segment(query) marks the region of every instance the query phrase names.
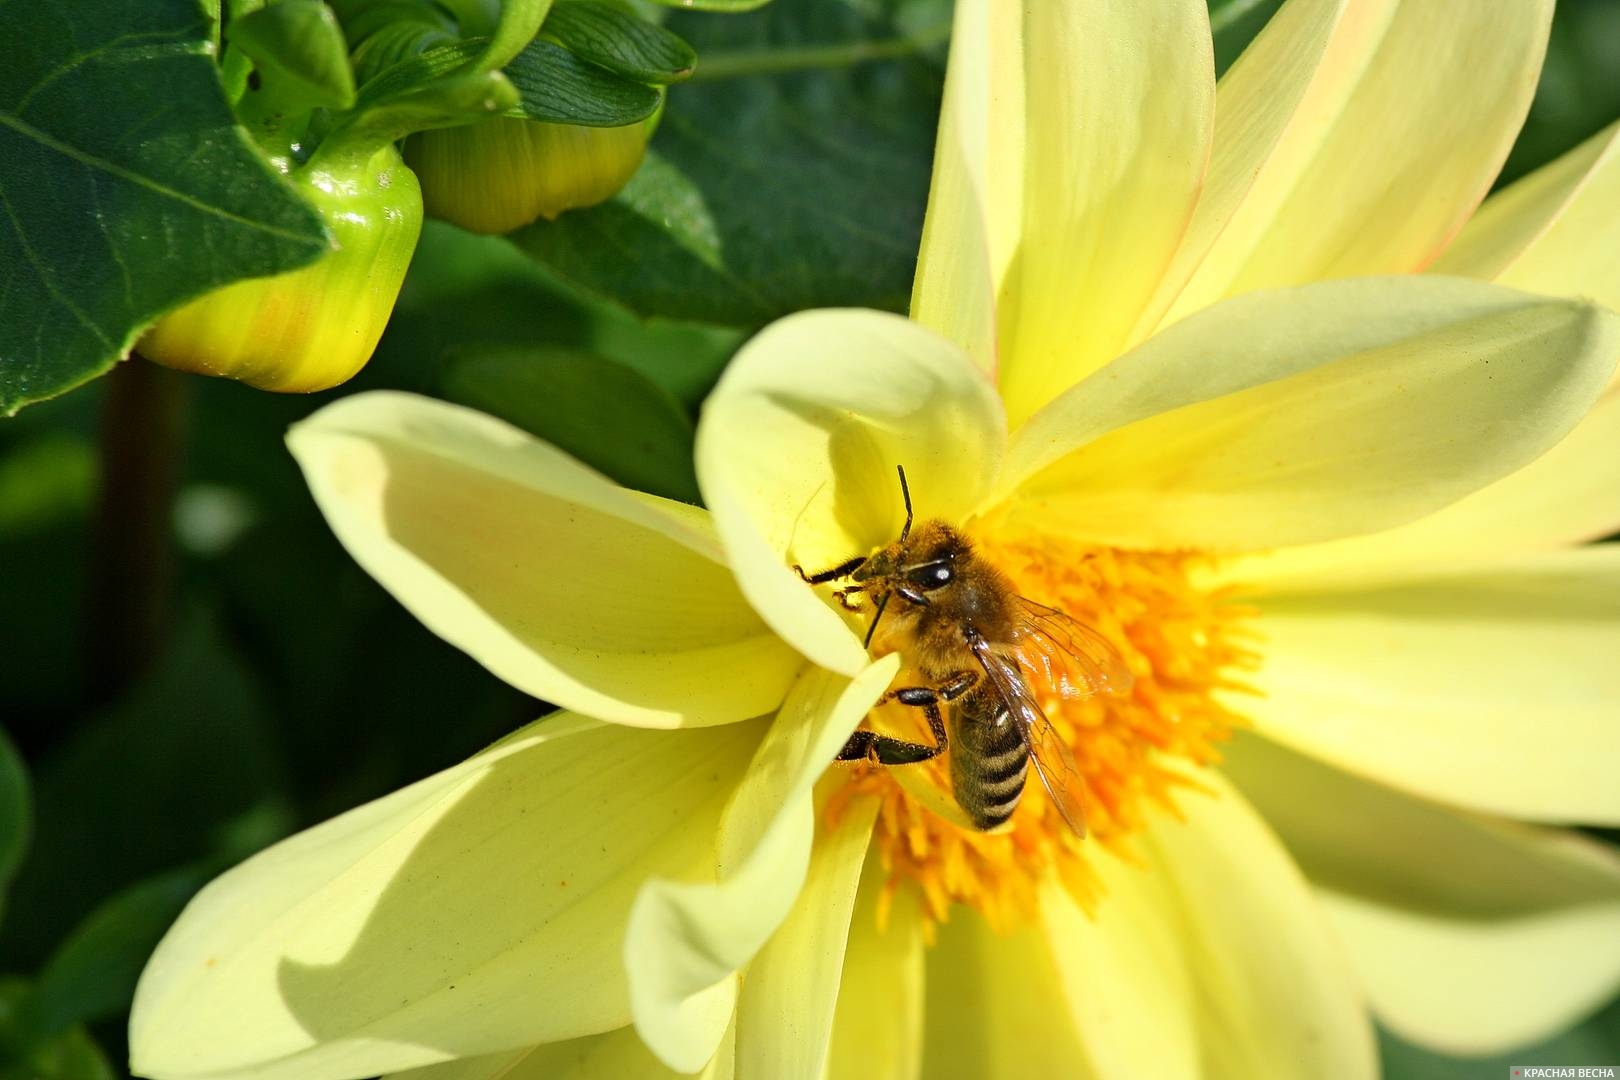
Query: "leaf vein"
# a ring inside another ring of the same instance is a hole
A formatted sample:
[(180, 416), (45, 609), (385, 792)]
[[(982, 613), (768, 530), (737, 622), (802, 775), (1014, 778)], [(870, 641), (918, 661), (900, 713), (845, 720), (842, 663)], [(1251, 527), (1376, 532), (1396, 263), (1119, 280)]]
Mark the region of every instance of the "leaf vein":
[(21, 222), (14, 211), (10, 200), (6, 195), (4, 188), (0, 186), (0, 208), (3, 208), (25, 256), (34, 268), (39, 279), (51, 296), (66, 309), (107, 348), (115, 348), (111, 338), (57, 286), (46, 265), (42, 262), (29, 242)]
[(245, 217), (206, 203), (184, 192), (176, 190), (151, 178), (81, 150), (51, 136), (11, 113), (0, 110), (0, 122), (28, 138), (93, 170), (99, 171), (183, 204), (196, 211), (303, 246), (320, 249), (322, 245), (312, 244), (307, 236), (264, 222)]

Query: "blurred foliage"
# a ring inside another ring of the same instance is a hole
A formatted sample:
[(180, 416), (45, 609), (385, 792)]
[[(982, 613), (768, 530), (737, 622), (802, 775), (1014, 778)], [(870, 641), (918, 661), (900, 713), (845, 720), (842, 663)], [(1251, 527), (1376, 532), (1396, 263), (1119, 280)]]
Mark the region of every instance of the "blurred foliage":
[[(172, 617), (154, 665), (132, 686), (104, 701), (94, 696), (86, 649), (101, 613), (89, 606), (106, 382), (28, 409), (0, 426), (0, 564), (12, 570), (0, 595), (0, 717), (0, 973), (0, 1077), (88, 1078), (120, 1075), (124, 1016), (142, 960), (192, 891), (213, 873), (286, 834), (450, 764), (545, 710), (427, 632), (351, 562), (324, 525), (281, 441), (287, 426), (340, 395), (386, 386), (482, 407), (558, 443), (610, 477), (678, 499), (698, 498), (689, 455), (696, 412), (727, 361), (753, 326), (796, 307), (843, 303), (903, 308), (914, 260), (942, 78), (948, 0), (779, 0), (745, 15), (676, 11), (665, 23), (698, 51), (694, 80), (673, 87), (648, 167), (617, 200), (502, 240), (429, 223), (377, 358), (351, 385), (313, 398), (273, 396), (218, 380), (190, 379), (183, 452), (169, 533), (179, 558)], [(1620, 116), (1620, 5), (1608, 0), (1562, 0), (1538, 97), (1506, 175), (1532, 168)], [(1516, 1061), (1611, 1062), (1620, 1056), (1620, 1011), (1614, 1005), (1566, 1035), (1510, 1056)], [(1438, 1080), (1499, 1074), (1504, 1058), (1460, 1063), (1384, 1037), (1387, 1075)], [(1277, 7), (1277, 0), (1212, 0), (1218, 62), (1226, 66)]]

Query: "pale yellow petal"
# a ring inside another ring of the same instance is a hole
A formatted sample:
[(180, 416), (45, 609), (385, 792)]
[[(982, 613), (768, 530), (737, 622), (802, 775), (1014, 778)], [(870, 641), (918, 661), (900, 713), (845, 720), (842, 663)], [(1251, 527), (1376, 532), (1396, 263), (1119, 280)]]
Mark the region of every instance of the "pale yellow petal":
[(629, 989), (621, 956), (633, 898), (646, 877), (712, 874), (716, 830), (723, 805), (763, 734), (759, 723), (670, 732), (637, 731), (559, 715), (506, 740), (467, 762), (276, 845), (218, 879), (197, 896), (155, 951), (138, 987), (130, 1028), (132, 1069), (151, 1076), (332, 1080), (493, 1053), (618, 1028), (630, 1020)]
[(927, 992), (924, 1020), (923, 1075), (931, 1080), (1021, 1080), (1032, 1077), (1097, 1078), (1087, 1066), (1080, 1039), (1064, 999), (1063, 983), (1043, 929), (1031, 924), (1004, 936), (994, 933), (975, 909), (958, 906), (949, 921), (938, 928), (938, 941), (925, 955)]
[[(1365, 16), (1359, 21), (1344, 18), (1349, 0), (1292, 0), (1277, 11), (1218, 83), (1211, 153), (1202, 189), (1186, 231), (1149, 304), (1138, 317), (1131, 345), (1146, 337), (1155, 328), (1222, 233), (1250, 200), (1264, 195), (1256, 190), (1275, 154), (1274, 169), (1287, 163), (1290, 136), (1299, 141), (1293, 126), (1302, 109), (1311, 110), (1313, 89), (1321, 95), (1324, 68), (1331, 52), (1342, 53), (1360, 44), (1370, 23)], [(1369, 6), (1376, 11), (1381, 0)]]
[(694, 1071), (710, 1058), (732, 1017), (737, 998), (738, 970), (750, 961), (788, 915), (806, 877), (815, 829), (812, 787), (896, 673), (897, 659), (890, 657), (871, 665), (852, 681), (820, 669), (807, 669), (795, 684), (728, 805), (720, 827), (715, 877), (707, 881), (657, 880), (647, 882), (636, 899), (625, 944), (633, 1013), (637, 1031), (660, 1060), (680, 1071)]
[[(629, 1026), (600, 1035), (545, 1044), (477, 1058), (462, 1059), (391, 1075), (385, 1080), (679, 1080), (692, 1074), (675, 1072), (656, 1059)], [(732, 1034), (729, 1030), (714, 1058), (696, 1075), (696, 1080), (732, 1080), (735, 1072), (732, 1050)]]
[(886, 903), (882, 898), (889, 882), (876, 849), (868, 853), (851, 919), (827, 1062), (826, 1080), (868, 1080), (871, 1076), (892, 1080), (916, 1080), (921, 1076), (925, 977), (925, 949), (920, 905), (913, 890), (903, 886), (895, 891), (879, 924)]
[(1330, 282), (1238, 297), (1162, 332), (1049, 405), (1014, 439), (1003, 484), (1020, 484), (1010, 510), (1079, 538), (1126, 547), (1250, 551), (1376, 531), (1429, 513), (1532, 461), (1570, 430), (1591, 406), (1620, 356), (1620, 317), (1573, 301), (1549, 300), (1462, 279), (1423, 276)]
[(1613, 775), (1620, 748), (1620, 545), (1600, 545), (1540, 555), (1496, 567), (1364, 588), (1259, 597), (1260, 667), (1244, 676), (1263, 696), (1234, 695), (1231, 702), (1271, 738), (1359, 773), (1432, 798), (1515, 817), (1556, 822), (1620, 823), (1620, 786)]
[(1159, 819), (1146, 834), (1154, 857), (1147, 873), (1162, 875), (1180, 914), (1181, 948), (1197, 1001), (1204, 1075), (1222, 1077), (1263, 1076), (1270, 1078), (1377, 1077), (1377, 1060), (1372, 1029), (1357, 982), (1298, 868), (1253, 808), (1218, 774), (1201, 770), (1193, 778), (1214, 795), (1188, 793), (1177, 799), (1186, 820)]
[(1616, 123), (1550, 163), (1491, 197), (1432, 269), (1437, 272), (1490, 279), (1528, 291), (1590, 299), (1620, 310), (1620, 125)]
[[(864, 798), (850, 804), (834, 829), (819, 826), (803, 888), (789, 915), (747, 969), (737, 1007), (736, 1067), (743, 1076), (771, 1077), (775, 1080), (820, 1080), (826, 1063), (851, 927), (851, 915), (878, 805), (876, 799)], [(822, 786), (824, 791), (847, 782), (845, 777), (829, 776)], [(825, 823), (824, 809), (818, 805), (817, 823)]]
[[(1128, 4), (1100, 4), (1079, 0), (1047, 0), (1022, 6), (1021, 55), (1023, 107), (1022, 159), (997, 160), (999, 168), (1022, 168), (1020, 238), (999, 284), (1000, 378), (1009, 416), (1016, 426), (1058, 393), (1119, 355), (1152, 298), (1187, 226), (1207, 164), (1214, 121), (1214, 72), (1207, 11), (1202, 0), (1141, 0)], [(1015, 123), (1003, 110), (993, 113), (992, 121)]]
[(1523, 826), (1459, 812), (1358, 778), (1254, 736), (1240, 736), (1231, 749), (1227, 770), (1276, 830), (1316, 886), (1383, 1023), (1408, 1038), (1454, 1054), (1489, 1054), (1553, 1035), (1607, 999), (1620, 985), (1620, 861), (1610, 849), (1568, 832)]
[(1168, 316), (1169, 323), (1236, 293), (1333, 278), (1418, 271), (1429, 264), (1461, 228), (1488, 191), (1513, 143), (1533, 96), (1546, 44), (1553, 2), (1438, 4), (1417, 0), (1309, 1), (1290, 5), (1222, 81), (1216, 108), (1224, 121), (1212, 168), (1211, 190), (1219, 195), (1190, 233), (1190, 245), (1216, 234), (1199, 263)]
[(611, 721), (650, 727), (712, 724), (763, 715), (779, 703), (800, 662), (757, 617), (736, 587), (702, 511), (623, 489), (550, 446), (489, 415), (407, 393), (375, 392), (342, 399), (295, 427), (287, 439), (328, 522), (353, 557), (428, 627), (524, 692)]
[(1022, 89), (1004, 85), (1009, 77), (1023, 74), (1015, 57), (992, 56), (995, 45), (1015, 42), (1017, 8), (984, 0), (962, 0), (956, 6), (933, 168), (909, 316), (959, 346), (984, 372), (996, 370), (993, 248), (1009, 249), (1017, 231), (1016, 206), (992, 195), (990, 184), (1004, 187), (1012, 177), (991, 148), (1010, 129), (1021, 137)]
[(918, 516), (963, 520), (981, 503), (999, 469), (1006, 436), (1001, 404), (987, 378), (961, 351), (931, 332), (898, 316), (858, 310), (826, 310), (793, 315), (766, 328), (737, 355), (706, 404), (697, 436), (697, 468), (700, 484), (742, 589), (773, 629), (818, 665), (852, 676), (868, 662), (858, 636), (789, 567), (796, 562), (812, 573), (868, 552), (898, 536), (905, 513), (895, 469), (904, 467)]
[(1612, 384), (1572, 432), (1532, 463), (1436, 512), (1402, 526), (1362, 536), (1259, 553), (1227, 561), (1211, 568), (1210, 581), (1281, 591), (1322, 589), (1402, 579), (1425, 573), (1471, 567), (1483, 568), (1506, 559), (1555, 550), (1620, 532), (1620, 388)]
[[(1599, 538), (1620, 531), (1620, 387), (1612, 383), (1599, 401), (1570, 435), (1529, 465), (1434, 514), (1381, 533), (1255, 555), (1221, 568), (1220, 577), (1282, 590), (1370, 582), (1435, 569), (1477, 565)], [(1594, 298), (1614, 309), (1620, 303), (1620, 126), (1613, 127), (1491, 198), (1433, 269), (1502, 281), (1535, 292)]]
[(1042, 899), (1043, 923), (1087, 1065), (1098, 1077), (1163, 1076), (1196, 1077), (1200, 1072), (1201, 1039), (1195, 982), (1184, 946), (1176, 896), (1168, 890), (1166, 880), (1145, 865), (1128, 863), (1100, 849), (1089, 856), (1103, 897), (1094, 913), (1083, 912), (1060, 886), (1052, 884)]

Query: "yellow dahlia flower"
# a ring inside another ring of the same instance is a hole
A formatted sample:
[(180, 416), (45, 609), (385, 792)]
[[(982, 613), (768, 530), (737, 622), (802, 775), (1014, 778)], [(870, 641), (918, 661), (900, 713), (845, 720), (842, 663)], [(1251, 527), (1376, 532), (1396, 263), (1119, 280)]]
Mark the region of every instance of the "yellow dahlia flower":
[[(1216, 89), (1203, 0), (961, 2), (911, 321), (866, 311), (807, 312), (770, 326), (741, 351), (705, 407), (697, 447), (705, 511), (626, 490), (496, 419), (406, 394), (362, 394), (322, 410), (289, 438), (320, 506), (351, 553), (430, 627), (514, 685), (573, 711), (524, 729), (469, 761), (270, 848), (202, 892), (150, 960), (130, 1025), (134, 1071), (155, 1077), (353, 1077), (408, 1069), (419, 1080), (577, 1076), (851, 1077), (966, 1076), (1369, 1076), (1377, 1070), (1369, 1010), (1402, 1034), (1452, 1051), (1495, 1050), (1561, 1027), (1620, 983), (1620, 859), (1556, 824), (1620, 822), (1620, 548), (1575, 546), (1620, 527), (1620, 320), (1593, 303), (1620, 304), (1620, 141), (1613, 129), (1473, 210), (1490, 186), (1529, 102), (1545, 43), (1550, 3), (1291, 0)], [(1033, 784), (1007, 832), (959, 829), (935, 768), (833, 764), (857, 724), (894, 728), (915, 718), (871, 711), (900, 668), (862, 648), (863, 621), (796, 576), (893, 540), (902, 521), (894, 466), (905, 466), (920, 517), (956, 522), (1029, 598), (1069, 611), (1117, 643), (1137, 678), (1131, 693), (1050, 706), (1085, 775), (1092, 838), (1075, 838)]]

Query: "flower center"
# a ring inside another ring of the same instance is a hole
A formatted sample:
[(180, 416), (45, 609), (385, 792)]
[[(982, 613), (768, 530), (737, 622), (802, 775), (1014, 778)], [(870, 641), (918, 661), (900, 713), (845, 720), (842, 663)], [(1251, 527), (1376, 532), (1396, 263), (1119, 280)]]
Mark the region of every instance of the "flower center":
[[(992, 833), (974, 831), (935, 812), (952, 791), (948, 757), (906, 766), (857, 765), (827, 811), (836, 816), (851, 796), (872, 794), (881, 800), (874, 838), (888, 876), (885, 901), (907, 883), (918, 890), (929, 926), (946, 919), (954, 903), (971, 904), (999, 931), (1013, 928), (1034, 916), (1039, 888), (1054, 873), (1081, 905), (1092, 909), (1100, 896), (1086, 856), (1099, 844), (1121, 851), (1124, 838), (1141, 826), (1150, 803), (1171, 808), (1170, 794), (1189, 783), (1169, 765), (1172, 757), (1207, 766), (1220, 758), (1217, 746), (1242, 719), (1215, 701), (1217, 689), (1243, 689), (1233, 675), (1253, 664), (1252, 633), (1244, 624), (1252, 612), (1225, 594), (1194, 587), (1188, 573), (1199, 556), (1081, 546), (1061, 538), (992, 532), (974, 537), (980, 555), (1006, 573), (1018, 593), (1089, 625), (1117, 646), (1136, 678), (1129, 692), (1068, 701), (1038, 688), (1041, 704), (1056, 733), (1070, 748), (1083, 781), (1082, 801), (1090, 835), (1083, 840), (1070, 830), (1031, 770), (1020, 804), (1007, 824)], [(869, 726), (901, 737), (929, 741), (920, 711), (891, 703), (873, 712)]]

